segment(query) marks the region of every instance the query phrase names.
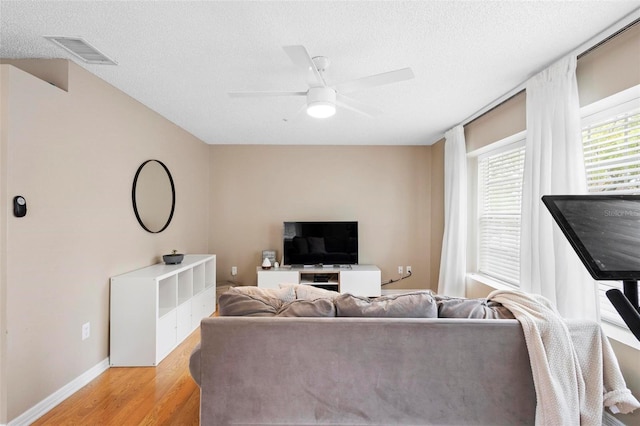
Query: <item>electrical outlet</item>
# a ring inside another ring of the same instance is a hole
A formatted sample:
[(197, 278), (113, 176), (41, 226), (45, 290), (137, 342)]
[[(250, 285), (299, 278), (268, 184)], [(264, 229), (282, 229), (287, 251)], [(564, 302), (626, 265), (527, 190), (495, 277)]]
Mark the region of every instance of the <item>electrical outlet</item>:
[(402, 275), (403, 273), (403, 266), (398, 266), (398, 274)]
[(237, 268), (236, 266), (232, 266), (231, 270), (231, 274), (232, 276), (236, 276), (237, 274)]
[(89, 338), (90, 336), (90, 323), (88, 322), (82, 325), (82, 340), (85, 340)]
[(412, 267), (410, 266), (406, 266), (406, 270), (407, 274), (413, 273), (412, 272)]

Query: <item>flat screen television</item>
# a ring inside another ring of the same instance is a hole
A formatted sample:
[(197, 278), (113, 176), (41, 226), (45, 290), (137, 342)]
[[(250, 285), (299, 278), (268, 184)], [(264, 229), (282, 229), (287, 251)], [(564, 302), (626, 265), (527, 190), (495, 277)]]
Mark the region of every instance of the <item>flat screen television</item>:
[(294, 266), (321, 266), (330, 265), (334, 266), (353, 265), (358, 263), (358, 221), (321, 221), (311, 222), (291, 221), (283, 223), (283, 264)]
[(624, 294), (616, 289), (607, 291), (607, 296), (636, 337), (640, 340), (640, 310), (638, 299), (638, 280), (640, 280), (640, 195), (559, 195), (557, 196), (543, 196), (542, 200), (588, 271), (595, 280), (623, 280)]

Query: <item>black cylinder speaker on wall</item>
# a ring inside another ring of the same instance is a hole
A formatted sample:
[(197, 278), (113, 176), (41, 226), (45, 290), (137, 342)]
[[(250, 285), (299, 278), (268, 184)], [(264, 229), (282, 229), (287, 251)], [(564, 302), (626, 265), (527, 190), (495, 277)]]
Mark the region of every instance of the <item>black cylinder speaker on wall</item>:
[(23, 217), (25, 216), (27, 212), (26, 199), (22, 196), (15, 196), (13, 200), (13, 208), (14, 216), (19, 217)]

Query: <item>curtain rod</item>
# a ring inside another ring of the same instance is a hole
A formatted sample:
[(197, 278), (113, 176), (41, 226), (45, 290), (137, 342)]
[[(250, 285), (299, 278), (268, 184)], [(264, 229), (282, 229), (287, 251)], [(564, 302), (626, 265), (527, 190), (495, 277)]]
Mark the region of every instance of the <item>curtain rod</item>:
[(640, 17), (629, 24), (623, 27), (617, 31), (583, 51), (583, 52), (577, 55), (577, 60), (587, 55), (618, 36), (627, 31), (636, 25), (640, 24)]
[[(595, 50), (634, 26), (640, 23), (640, 9), (637, 9), (619, 21), (581, 45), (570, 52), (577, 52), (577, 58), (579, 59)], [(463, 120), (460, 124), (465, 126), (510, 100), (525, 90), (526, 83), (529, 78), (523, 82), (475, 113)], [(555, 63), (559, 58), (551, 62), (551, 64)], [(536, 75), (539, 71), (531, 75)], [(442, 136), (436, 140), (442, 139)], [(546, 69), (550, 64), (545, 66)]]

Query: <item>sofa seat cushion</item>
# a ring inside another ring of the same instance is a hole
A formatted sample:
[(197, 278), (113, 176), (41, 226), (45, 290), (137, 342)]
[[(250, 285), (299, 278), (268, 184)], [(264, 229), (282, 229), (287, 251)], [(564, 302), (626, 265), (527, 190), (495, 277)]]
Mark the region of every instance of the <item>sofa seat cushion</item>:
[(513, 319), (515, 318), (511, 312), (499, 303), (491, 301), (488, 302), (486, 298), (472, 299), (460, 298), (438, 295), (433, 295), (438, 307), (438, 317), (443, 318), (461, 318), (484, 319)]
[(407, 318), (437, 318), (438, 311), (436, 303), (430, 291), (416, 291), (416, 292), (370, 298), (366, 297), (354, 296), (350, 294), (344, 294), (334, 299), (337, 317), (384, 317)]

